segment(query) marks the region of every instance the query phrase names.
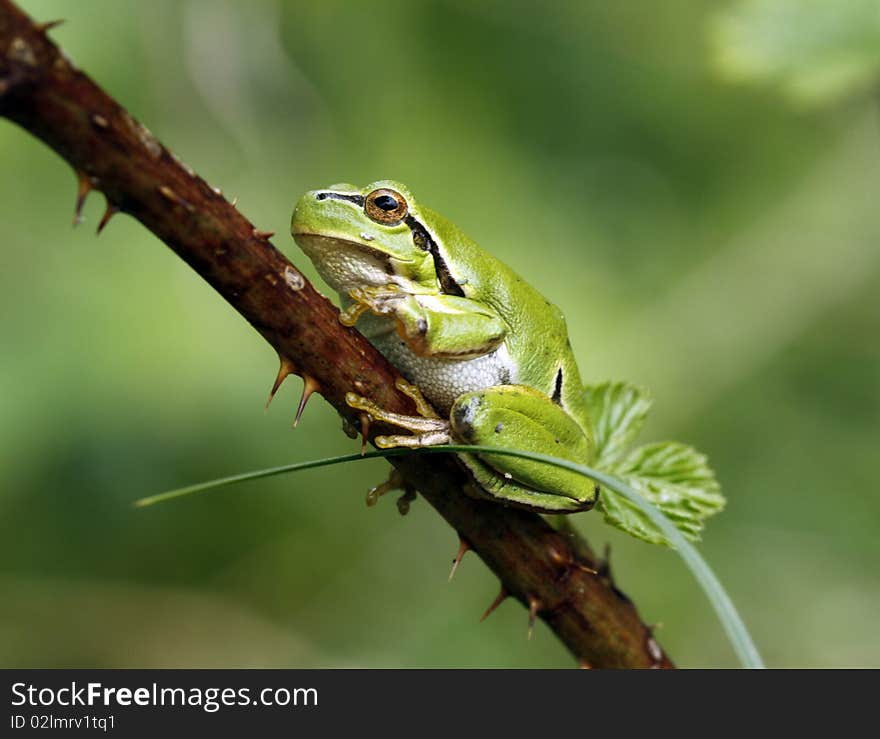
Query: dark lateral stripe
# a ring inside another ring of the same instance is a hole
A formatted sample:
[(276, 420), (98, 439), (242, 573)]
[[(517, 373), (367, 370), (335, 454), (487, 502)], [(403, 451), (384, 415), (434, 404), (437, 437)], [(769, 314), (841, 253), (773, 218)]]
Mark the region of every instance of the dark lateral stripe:
[(555, 387), (551, 398), (554, 403), (561, 406), (561, 399), (563, 384), (563, 373), (562, 368), (559, 368), (556, 375), (555, 382)]
[(323, 200), (327, 198), (348, 201), (354, 203), (363, 208), (364, 202), (364, 196), (355, 194), (355, 195), (342, 193), (334, 191), (323, 191), (316, 194), (316, 199)]
[(437, 245), (425, 227), (410, 213), (404, 220), (405, 224), (409, 227), (413, 235), (414, 243), (421, 248), (430, 252), (432, 256), (439, 281), (444, 294), (453, 295), (464, 297), (464, 293), (461, 287), (452, 276), (441, 254)]

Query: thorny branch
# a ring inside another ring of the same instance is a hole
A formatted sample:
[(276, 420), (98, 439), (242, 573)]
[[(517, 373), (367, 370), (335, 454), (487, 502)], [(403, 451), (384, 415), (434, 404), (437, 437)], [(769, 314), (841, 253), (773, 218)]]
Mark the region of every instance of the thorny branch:
[[(137, 219), (190, 265), (260, 333), (282, 358), (276, 388), (289, 373), (304, 377), (303, 406), (311, 392), (318, 392), (347, 420), (356, 425), (362, 421), (345, 403), (345, 393), (354, 390), (393, 412), (413, 414), (412, 401), (394, 387), (398, 374), (358, 332), (340, 325), (337, 310), (307, 282), (298, 270), (268, 241), (272, 234), (258, 230), (221, 195), (169, 152), (150, 132), (76, 67), (46, 35), (52, 24), (35, 24), (9, 0), (0, 0), (0, 113), (49, 145), (73, 167), (79, 179), (76, 215), (91, 189), (103, 192), (108, 206), (98, 232), (119, 211)], [(540, 516), (470, 497), (463, 492), (469, 477), (452, 458), (433, 456), (392, 460), (404, 479), (419, 491), (458, 533), (462, 546), (457, 559), (472, 548), (501, 580), (501, 592), (485, 616), (509, 595), (526, 606), (531, 624), (540, 616), (584, 667), (672, 667), (633, 605), (612, 582), (608, 568), (583, 541), (566, 528), (556, 530)], [(364, 429), (370, 437), (383, 431), (380, 423)]]

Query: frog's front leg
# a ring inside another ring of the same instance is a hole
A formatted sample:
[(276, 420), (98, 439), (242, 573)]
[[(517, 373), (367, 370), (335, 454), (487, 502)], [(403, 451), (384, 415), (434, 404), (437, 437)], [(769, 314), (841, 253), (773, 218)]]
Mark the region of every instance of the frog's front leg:
[[(502, 385), (464, 394), (457, 399), (450, 412), (451, 430), (454, 439), (463, 443), (540, 453), (583, 464), (590, 460), (593, 446), (592, 440), (572, 416), (545, 394), (526, 386)], [(594, 481), (570, 470), (516, 457), (486, 454), (482, 455), (461, 455), (488, 497), (541, 512), (570, 512), (588, 510), (594, 506), (600, 490)]]
[(497, 348), (507, 334), (507, 327), (498, 314), (486, 305), (464, 297), (441, 294), (413, 294), (404, 292), (392, 284), (387, 286), (358, 288), (349, 292), (350, 303), (340, 315), (340, 320), (346, 325), (354, 325), (359, 317), (367, 312), (396, 319), (398, 333), (414, 353), (420, 356), (442, 359), (465, 359), (481, 356)]
[(379, 421), (410, 431), (413, 435), (376, 436), (375, 445), (381, 448), (406, 447), (415, 448), (449, 443), (453, 440), (450, 433), (451, 427), (449, 421), (440, 418), (431, 408), (418, 389), (399, 378), (395, 383), (396, 388), (412, 399), (416, 406), (419, 416), (410, 416), (387, 411), (366, 398), (350, 392), (346, 396), (346, 402), (350, 407), (368, 414), (372, 420)]

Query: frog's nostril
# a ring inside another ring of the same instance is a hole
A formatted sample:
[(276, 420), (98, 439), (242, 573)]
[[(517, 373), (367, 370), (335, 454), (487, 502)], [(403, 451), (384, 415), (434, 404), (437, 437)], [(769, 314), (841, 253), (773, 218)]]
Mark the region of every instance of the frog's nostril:
[(320, 201), (325, 199), (328, 197), (326, 193), (322, 192), (316, 194), (315, 199)]

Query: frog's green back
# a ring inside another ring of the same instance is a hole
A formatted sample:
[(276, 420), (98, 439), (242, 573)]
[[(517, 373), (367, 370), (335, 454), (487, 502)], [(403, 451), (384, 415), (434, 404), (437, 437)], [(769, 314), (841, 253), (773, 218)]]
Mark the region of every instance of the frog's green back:
[[(447, 262), (452, 275), (467, 297), (474, 297), (490, 305), (510, 327), (506, 342), (511, 355), (518, 364), (518, 382), (536, 389), (555, 399), (589, 431), (590, 426), (580, 375), (569, 340), (564, 316), (559, 308), (548, 300), (516, 272), (473, 241), (448, 219), (429, 209), (419, 206), (420, 215), (430, 224), (441, 245), (441, 255)], [(450, 253), (442, 254), (443, 248)]]

